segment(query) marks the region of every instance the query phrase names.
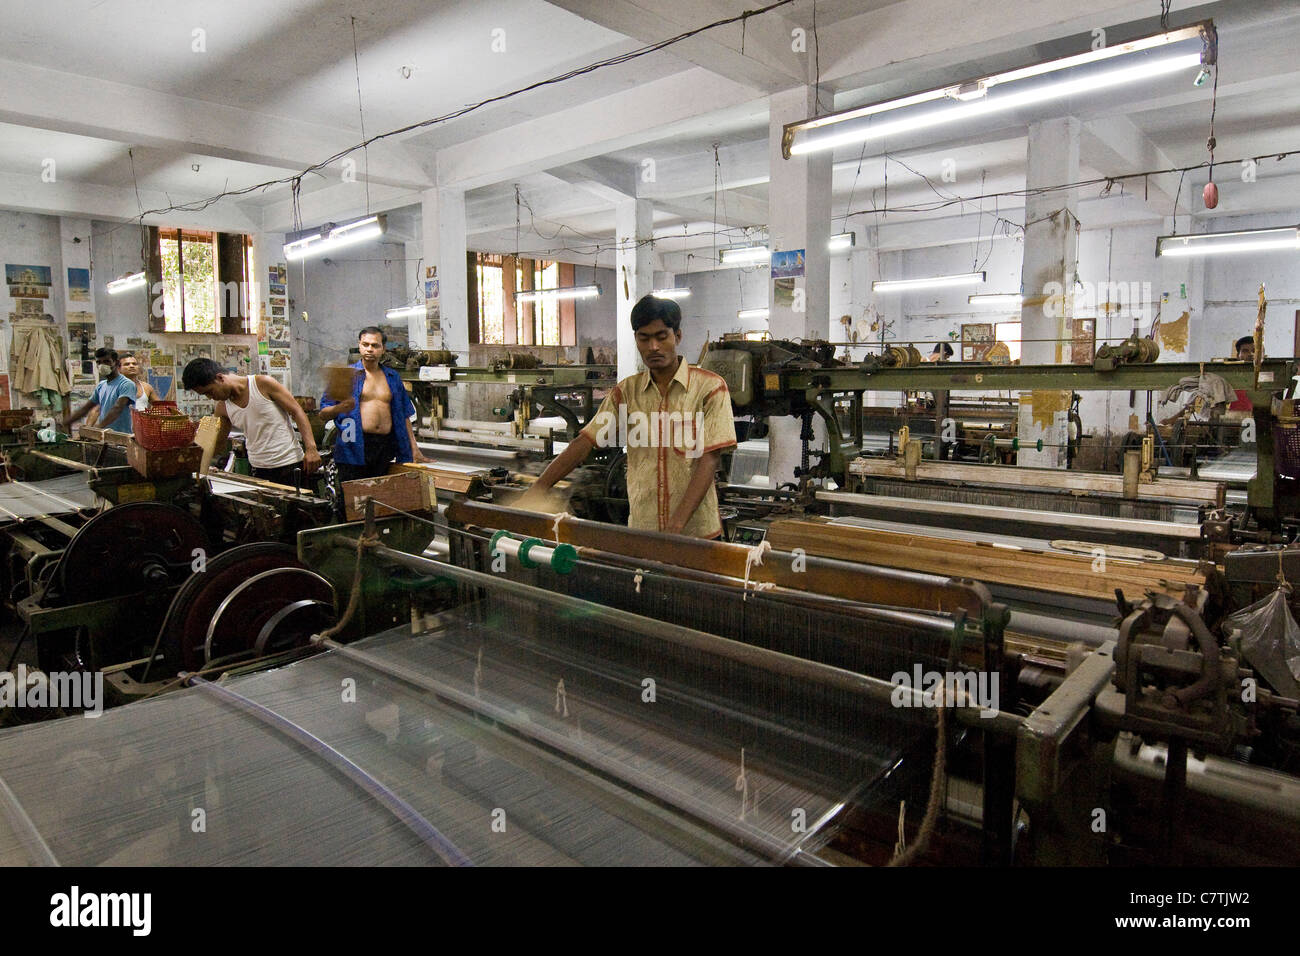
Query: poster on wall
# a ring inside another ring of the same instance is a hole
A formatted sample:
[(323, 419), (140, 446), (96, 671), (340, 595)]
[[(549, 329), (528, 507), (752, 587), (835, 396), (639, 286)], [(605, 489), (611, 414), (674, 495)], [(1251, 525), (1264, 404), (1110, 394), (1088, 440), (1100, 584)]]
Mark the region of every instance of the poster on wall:
[(968, 323), (961, 326), (961, 362), (985, 362), (988, 358), (988, 354), (994, 343), (994, 327), (992, 323)]
[(780, 251), (771, 253), (771, 275), (773, 279), (805, 276), (805, 249)]
[(773, 301), (776, 306), (785, 307), (793, 307), (795, 283), (794, 278), (780, 278), (773, 281)]
[(160, 349), (153, 349), (148, 351), (149, 359), (149, 365), (155, 368), (166, 369), (170, 369), (174, 367), (176, 363), (176, 359), (175, 355), (171, 353), (167, 353)]
[(252, 368), (250, 347), (246, 345), (222, 345), (217, 348), (215, 360), (220, 367), (225, 371), (241, 375), (251, 374)]
[(148, 374), (148, 382), (163, 401), (175, 401), (175, 377), (170, 367), (165, 374), (160, 374), (152, 368)]
[(88, 268), (81, 268), (69, 267), (67, 271), (68, 281), (68, 297), (70, 301), (88, 302), (90, 298), (90, 273)]
[(278, 285), (283, 286), (287, 281), (287, 268), (285, 263), (277, 263), (268, 266), (268, 272), (269, 284), (273, 286)]
[(9, 383), (9, 376), (6, 374), (0, 374), (0, 410), (11, 410)]
[(268, 320), (266, 327), (267, 331), (267, 339), (270, 349), (290, 349), (290, 334), (288, 321), (283, 317), (273, 317)]
[(66, 312), (66, 319), (69, 338), (80, 338), (85, 336), (93, 340), (96, 336), (96, 325), (95, 314), (88, 312)]
[(211, 347), (205, 344), (187, 343), (177, 347), (177, 365), (183, 369), (188, 363), (198, 358), (213, 359)]
[(49, 298), (52, 281), (52, 272), (49, 266), (16, 265), (6, 264), (6, 281), (10, 298), (22, 298), (45, 299)]
[(279, 370), (288, 370), (290, 363), (290, 355), (289, 350), (283, 349), (273, 348), (270, 353), (269, 360), (269, 365), (272, 372)]

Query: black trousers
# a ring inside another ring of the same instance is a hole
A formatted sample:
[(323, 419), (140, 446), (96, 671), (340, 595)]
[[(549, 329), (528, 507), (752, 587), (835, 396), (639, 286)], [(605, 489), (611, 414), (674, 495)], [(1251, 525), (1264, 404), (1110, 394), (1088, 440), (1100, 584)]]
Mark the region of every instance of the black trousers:
[(363, 444), (364, 464), (357, 465), (336, 461), (335, 463), (340, 482), (384, 476), (397, 454), (397, 444), (392, 432), (384, 434), (363, 433)]
[[(301, 471), (303, 464), (301, 460), (296, 463), (276, 468), (259, 468), (255, 467), (251, 469), (254, 477), (293, 487), (295, 485), (294, 472)], [(314, 480), (312, 476), (303, 473), (300, 480), (303, 487), (309, 487)]]

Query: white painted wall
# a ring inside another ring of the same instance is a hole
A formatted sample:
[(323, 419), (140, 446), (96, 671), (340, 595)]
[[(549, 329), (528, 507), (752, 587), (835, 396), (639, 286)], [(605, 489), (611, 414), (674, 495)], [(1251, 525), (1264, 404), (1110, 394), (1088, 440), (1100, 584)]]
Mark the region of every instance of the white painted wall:
[[(413, 291), (407, 287), (406, 243), (383, 238), (338, 250), (338, 254), (310, 258), (288, 263), (288, 313), (291, 319), (291, 357), (294, 394), (320, 396), (323, 390), (322, 365), (346, 363), (348, 350), (356, 344), (358, 331), (368, 325), (405, 325), (405, 320), (387, 320), (385, 311), (411, 302)], [(304, 311), (310, 316), (305, 323), (301, 317)]]

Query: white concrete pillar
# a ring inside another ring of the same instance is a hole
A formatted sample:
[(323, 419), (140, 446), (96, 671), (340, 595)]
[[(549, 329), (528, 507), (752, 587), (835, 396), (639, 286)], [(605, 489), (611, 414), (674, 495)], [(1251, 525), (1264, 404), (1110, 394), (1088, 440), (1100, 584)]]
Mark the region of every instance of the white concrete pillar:
[(620, 380), (635, 373), (640, 367), (639, 356), (630, 322), (632, 308), (639, 299), (653, 290), (654, 274), (654, 255), (649, 240), (653, 238), (652, 219), (654, 205), (647, 199), (626, 199), (616, 204), (616, 229), (617, 245), (614, 287), (613, 291), (616, 296), (616, 334), (618, 357), (618, 376)]
[[(1064, 358), (1064, 340), (1068, 339), (1078, 255), (1076, 190), (1067, 190), (1027, 196), (1025, 215), (1026, 226), (1021, 277), (1022, 307), (1022, 364), (1059, 364)], [(1018, 431), (1022, 447), (1018, 454), (1018, 464), (1063, 468), (1066, 459), (1065, 444), (1070, 393), (1041, 392), (1022, 393)], [(1072, 116), (1030, 124), (1027, 141), (1026, 189), (1078, 181), (1080, 122)], [(1038, 438), (1048, 445), (1041, 453), (1031, 449)]]
[[(438, 187), (424, 191), (422, 195), (421, 236), (424, 260), (420, 268), (422, 294), (426, 266), (436, 265), (437, 297), (426, 299), (427, 320), (422, 329), (412, 329), (411, 345), (415, 347), (438, 347), (441, 335), (441, 347), (455, 351), (459, 364), (469, 364), (469, 342), (467, 322), (467, 264), (465, 199), (463, 190)], [(464, 387), (448, 388), (448, 415), (463, 419), (469, 396)], [(413, 333), (424, 331), (423, 337)]]
[[(769, 153), (770, 171), (768, 213), (769, 248), (774, 252), (803, 250), (804, 274), (793, 279), (793, 290), (778, 286), (779, 279), (768, 278), (769, 329), (773, 338), (829, 339), (830, 335), (829, 301), (829, 253), (827, 249), (831, 223), (831, 151), (826, 151), (784, 159), (781, 149), (783, 126), (814, 115), (817, 90), (809, 85), (773, 95), (769, 101)], [(800, 421), (790, 417), (773, 417), (770, 423), (768, 476), (772, 486), (794, 480), (794, 468), (800, 464)]]

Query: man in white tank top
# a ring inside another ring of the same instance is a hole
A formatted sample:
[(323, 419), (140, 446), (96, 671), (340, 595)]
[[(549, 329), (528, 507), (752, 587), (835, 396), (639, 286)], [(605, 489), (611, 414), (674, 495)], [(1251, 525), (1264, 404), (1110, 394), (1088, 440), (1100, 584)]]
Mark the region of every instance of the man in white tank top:
[[(285, 485), (294, 485), (294, 470), (301, 469), (305, 475), (314, 472), (322, 462), (306, 415), (287, 389), (268, 375), (234, 375), (225, 373), (212, 359), (199, 358), (192, 361), (185, 367), (182, 377), (184, 387), (216, 401), (215, 413), (222, 422), (222, 440), (232, 426), (244, 433), (247, 452), (254, 476)], [(300, 447), (290, 422), (297, 426), (305, 448)]]

